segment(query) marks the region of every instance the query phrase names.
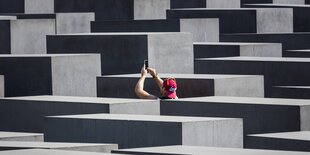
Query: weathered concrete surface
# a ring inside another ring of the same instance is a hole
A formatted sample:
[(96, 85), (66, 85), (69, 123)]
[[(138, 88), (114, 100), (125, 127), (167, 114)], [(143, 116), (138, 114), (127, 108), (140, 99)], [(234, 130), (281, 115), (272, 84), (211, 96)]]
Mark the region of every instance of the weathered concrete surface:
[(112, 151), (112, 153), (132, 154), (141, 155), (160, 155), (164, 154), (183, 155), (203, 155), (207, 154), (226, 155), (263, 155), (261, 154), (268, 155), (307, 155), (308, 153), (309, 152), (305, 152), (283, 151), (273, 151), (269, 150), (251, 149), (226, 148), (209, 147), (193, 146), (175, 145), (173, 146), (149, 147), (141, 148), (125, 149), (121, 149)]
[(77, 151), (90, 152), (104, 152), (109, 153), (114, 149), (118, 149), (118, 145), (116, 144), (103, 144), (83, 143), (60, 143), (52, 142), (54, 143), (48, 142), (30, 142), (10, 141), (0, 141), (0, 150), (2, 151), (7, 150), (11, 150), (30, 149), (48, 149), (67, 150)]
[(95, 20), (95, 14), (93, 13), (56, 13), (56, 26), (57, 34), (76, 33), (89, 33), (91, 29), (90, 26), (90, 22)]
[(170, 115), (189, 116), (214, 117), (243, 118), (244, 124), (244, 133), (247, 134), (260, 133), (281, 132), (305, 130), (310, 130), (310, 112), (309, 114), (310, 104), (308, 100), (286, 99), (258, 98), (234, 97), (226, 97), (216, 96), (214, 97), (209, 97), (187, 98), (176, 100), (165, 100), (161, 101), (161, 115)]
[(0, 74), (5, 76), (5, 97), (19, 96), (40, 95), (57, 95), (80, 96), (96, 96), (96, 76), (101, 75), (100, 60), (100, 56), (97, 54), (64, 54), (48, 55), (0, 55)]
[(245, 147), (247, 148), (264, 149), (279, 150), (300, 151), (310, 151), (310, 131), (299, 131), (297, 132), (289, 132), (277, 133), (259, 134), (247, 135), (246, 140)]
[(268, 57), (281, 57), (282, 55), (282, 48), (281, 44), (275, 43), (252, 43), (224, 42), (194, 42), (194, 57), (197, 58), (203, 58), (222, 57), (243, 56), (249, 56)]
[(289, 8), (254, 8), (256, 9), (250, 8), (237, 8), (223, 9), (217, 8), (211, 9), (198, 8), (194, 9), (173, 9), (167, 10), (167, 19), (194, 18), (219, 18), (220, 26), (220, 32), (223, 33), (274, 33), (293, 32), (293, 9)]
[(26, 149), (24, 150), (20, 150), (2, 151), (1, 150), (0, 155), (61, 155), (59, 154), (64, 155), (119, 155), (119, 154), (101, 153), (91, 152), (75, 151), (61, 150), (43, 149)]
[[(175, 77), (177, 81), (178, 87), (177, 94), (179, 98), (193, 97), (210, 96), (237, 96), (260, 97), (264, 96), (263, 80), (264, 82), (263, 76), (233, 75), (210, 75), (188, 74), (158, 74), (162, 78)], [(118, 97), (137, 98), (136, 94), (134, 93), (134, 89), (136, 84), (140, 77), (140, 74), (131, 74), (127, 75), (117, 75), (105, 76), (97, 77), (97, 95), (100, 97)], [(159, 89), (155, 82), (151, 77), (146, 78), (144, 89), (148, 92), (155, 95), (160, 97)]]
[(243, 4), (263, 3), (267, 3), (282, 4), (305, 4), (305, 1), (308, 1), (306, 0), (241, 0), (242, 5)]
[(14, 132), (5, 132), (1, 131), (0, 134), (0, 141), (28, 141), (28, 142), (30, 141), (43, 142), (43, 134), (37, 133), (30, 133)]
[(186, 0), (170, 0), (171, 2), (171, 8), (240, 8), (240, 0), (190, 0), (192, 1)]
[(5, 91), (5, 86), (4, 83), (5, 85), (4, 80), (4, 76), (2, 75), (0, 75), (0, 98), (3, 97), (4, 97)]
[(242, 120), (240, 119), (221, 118), (193, 117), (158, 116), (144, 115), (97, 114), (93, 114), (91, 115), (74, 115), (60, 116), (46, 117), (45, 122), (45, 141), (54, 141), (67, 142), (65, 141), (78, 142), (113, 143), (119, 144), (119, 148), (127, 148), (153, 146), (170, 145), (176, 145), (180, 144), (189, 145), (215, 146), (230, 147), (243, 147), (243, 133)]
[(271, 97), (271, 87), (279, 85), (286, 85), (305, 86), (310, 85), (310, 74), (301, 70), (308, 70), (310, 63), (310, 58), (287, 58), (265, 57), (228, 57), (226, 58), (199, 58), (195, 60), (195, 73), (202, 74), (230, 74), (253, 75), (264, 75), (265, 89), (265, 97)]
[(51, 13), (55, 13), (54, 10), (54, 0), (24, 0), (24, 13), (27, 14), (42, 14)]
[(310, 87), (308, 86), (273, 86), (272, 88), (271, 97), (280, 98), (288, 98), (305, 99), (310, 99)]
[(193, 43), (191, 34), (182, 32), (172, 32), (170, 33), (165, 33), (87, 33), (77, 34), (55, 35), (47, 36), (47, 43), (48, 53), (101, 53), (101, 66), (103, 75), (110, 74), (117, 74), (136, 73), (140, 71), (143, 64), (143, 60), (148, 59), (149, 61), (149, 65), (157, 69), (158, 72), (165, 73), (187, 73), (185, 74), (193, 73)]
[[(18, 97), (6, 98), (0, 99), (0, 124), (1, 122), (0, 130), (5, 131), (39, 132), (43, 132), (43, 117), (45, 116), (83, 114), (101, 113), (124, 114), (139, 114), (158, 115), (160, 114), (159, 101), (153, 100), (126, 99), (108, 98), (80, 97), (60, 96), (32, 96), (28, 97)], [(14, 113), (11, 112), (13, 109)]]

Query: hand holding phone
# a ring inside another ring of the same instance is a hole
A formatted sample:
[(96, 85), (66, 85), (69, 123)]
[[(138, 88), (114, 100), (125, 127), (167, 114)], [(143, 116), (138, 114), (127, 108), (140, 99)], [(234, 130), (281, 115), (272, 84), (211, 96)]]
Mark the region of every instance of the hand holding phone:
[(149, 67), (148, 60), (144, 60), (145, 69), (147, 69)]

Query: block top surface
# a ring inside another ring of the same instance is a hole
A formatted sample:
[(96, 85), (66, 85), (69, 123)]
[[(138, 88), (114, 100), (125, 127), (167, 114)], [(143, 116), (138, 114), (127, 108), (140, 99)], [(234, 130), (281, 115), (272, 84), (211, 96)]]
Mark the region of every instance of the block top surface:
[(16, 20), (18, 18), (15, 16), (4, 16), (0, 15), (0, 20)]
[(225, 118), (205, 117), (192, 117), (172, 116), (165, 116), (145, 115), (134, 115), (116, 114), (85, 114), (81, 115), (73, 115), (53, 116), (47, 116), (50, 118), (60, 118), (79, 119), (83, 119), (102, 120), (113, 120), (132, 121), (140, 121), (159, 122), (177, 122), (181, 123), (190, 122), (212, 121), (231, 120), (235, 120), (235, 118)]
[(302, 99), (290, 99), (270, 98), (265, 98), (245, 97), (234, 97), (216, 96), (212, 96), (208, 97), (200, 97), (188, 98), (184, 98), (176, 100), (169, 100), (170, 103), (170, 101), (175, 102), (181, 101), (188, 102), (207, 102), (218, 103), (245, 104), (255, 104), (274, 105), (279, 105), (298, 106), (309, 106), (310, 104), (310, 100)]
[(287, 88), (300, 89), (310, 89), (310, 86), (274, 86), (272, 87), (281, 88)]
[(127, 152), (136, 152), (160, 154), (172, 154), (189, 155), (187, 154), (204, 155), (208, 154), (217, 155), (305, 155), (309, 154), (308, 152), (304, 152), (286, 151), (275, 151), (271, 150), (251, 149), (231, 148), (222, 148), (212, 147), (192, 146), (179, 145), (175, 146), (171, 146), (153, 147), (138, 148), (130, 149), (120, 149), (120, 151)]
[(234, 61), (253, 61), (270, 62), (310, 62), (310, 58), (292, 58), (276, 57), (223, 57), (219, 58), (197, 58), (194, 60), (202, 60), (200, 61), (209, 60), (217, 60)]
[(310, 52), (310, 49), (304, 49), (300, 50), (288, 50), (286, 51), (297, 52), (308, 52), (306, 53)]
[(124, 32), (112, 32), (114, 33), (109, 32), (105, 33), (99, 32), (97, 33), (75, 33), (61, 34), (47, 35), (50, 36), (129, 36), (150, 35), (176, 35), (185, 34), (190, 35), (190, 33), (188, 32)]
[(284, 4), (268, 3), (261, 3), (257, 4), (246, 4), (243, 6), (253, 6), (257, 7), (262, 6), (279, 7), (293, 8), (295, 7), (310, 8), (310, 5), (300, 4)]
[(245, 45), (272, 45), (281, 44), (279, 43), (254, 43), (238, 42), (194, 42), (194, 45), (242, 45), (240, 46)]
[(260, 134), (252, 134), (247, 136), (263, 137), (272, 138), (284, 139), (299, 140), (310, 141), (310, 131), (299, 131), (297, 132), (288, 132), (276, 133)]
[(24, 58), (28, 57), (26, 58), (37, 57), (60, 57), (75, 56), (81, 56), (94, 55), (98, 55), (98, 56), (101, 54), (22, 54), (18, 55), (4, 54), (0, 54), (0, 58), (15, 58), (26, 57)]
[[(218, 79), (235, 78), (241, 78), (246, 77), (261, 76), (259, 75), (232, 75), (214, 74), (163, 74), (159, 73), (159, 75), (161, 78), (165, 78), (172, 77), (179, 79)], [(128, 78), (140, 78), (140, 74), (126, 74), (122, 75), (114, 75), (100, 76), (104, 78), (106, 77), (108, 77), (115, 78), (113, 77)], [(148, 78), (151, 78), (150, 74), (149, 76), (148, 74)]]
[(18, 19), (54, 19), (56, 18), (56, 14), (32, 14), (16, 13), (0, 13), (0, 16), (14, 16)]
[(115, 144), (110, 144), (86, 143), (68, 143), (44, 142), (34, 142), (16, 141), (0, 141), (0, 147), (6, 147), (23, 148), (60, 148), (75, 147), (79, 147), (96, 146), (106, 146), (117, 145)]
[(15, 132), (7, 132), (1, 131), (0, 134), (0, 138), (4, 138), (15, 137), (32, 136), (43, 136), (43, 134), (37, 133), (29, 133)]
[(159, 100), (152, 100), (134, 99), (116, 98), (109, 98), (91, 97), (86, 97), (68, 96), (57, 96), (46, 95), (42, 96), (34, 96), (16, 97), (9, 97), (0, 99), (0, 101), (3, 100), (14, 100), (33, 101), (37, 101), (56, 102), (69, 102), (86, 103), (90, 103), (90, 104), (94, 103), (103, 104), (112, 104), (125, 103), (136, 102), (134, 103), (143, 102), (152, 102), (156, 101), (159, 102)]
[[(111, 155), (113, 154), (108, 153), (101, 153), (89, 152), (75, 151), (59, 150), (41, 149), (24, 149), (26, 150), (22, 150), (4, 151), (0, 151), (0, 155)], [(114, 154), (113, 155), (117, 155), (118, 154)]]
[(175, 10), (178, 11), (251, 11), (264, 10), (268, 10), (283, 9), (287, 9), (285, 8), (177, 8), (173, 9), (168, 9), (173, 11)]

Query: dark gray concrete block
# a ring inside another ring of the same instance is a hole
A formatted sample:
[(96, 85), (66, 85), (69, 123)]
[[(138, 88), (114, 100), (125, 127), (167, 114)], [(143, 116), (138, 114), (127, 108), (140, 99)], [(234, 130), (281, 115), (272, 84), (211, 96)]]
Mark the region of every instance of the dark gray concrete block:
[(307, 72), (303, 72), (310, 67), (310, 59), (306, 58), (292, 58), (258, 57), (229, 57), (225, 58), (199, 58), (195, 60), (195, 73), (202, 74), (230, 74), (253, 75), (264, 75), (265, 91), (265, 97), (271, 97), (271, 86), (283, 85), (304, 86), (310, 85), (310, 74)]
[(3, 97), (4, 97), (5, 90), (4, 87), (5, 87), (4, 82), (4, 76), (2, 75), (0, 75), (0, 98)]
[(62, 150), (44, 149), (26, 149), (24, 150), (18, 150), (2, 151), (1, 150), (0, 155), (61, 155), (59, 154), (64, 155), (119, 155), (119, 154), (101, 153), (92, 152), (74, 151)]
[(169, 145), (190, 145), (211, 146), (234, 147), (243, 147), (243, 134), (242, 119), (219, 118), (197, 117), (156, 116), (146, 115), (131, 115), (109, 114), (94, 114), (90, 115), (76, 115), (58, 116), (46, 117), (45, 120), (44, 137), (45, 141), (54, 142), (52, 141), (65, 142), (81, 142), (104, 143), (117, 143), (120, 148), (126, 148)]
[(248, 148), (263, 149), (278, 150), (299, 151), (305, 151), (310, 152), (310, 131), (300, 131), (296, 132), (286, 132), (278, 133), (258, 134), (248, 135), (246, 138), (245, 147)]
[(4, 82), (5, 82), (5, 97), (18, 96), (41, 95), (52, 95), (91, 96), (96, 96), (96, 76), (101, 75), (100, 60), (100, 56), (97, 54), (75, 54), (77, 55), (69, 54), (58, 54), (54, 55), (0, 55), (0, 74), (5, 76)]
[(163, 155), (167, 154), (176, 155), (201, 155), (205, 154), (228, 155), (263, 155), (261, 154), (268, 155), (308, 155), (308, 152), (304, 152), (284, 151), (275, 151), (269, 150), (253, 149), (249, 149), (227, 148), (207, 147), (193, 146), (176, 145), (172, 146), (150, 147), (141, 148), (125, 149), (113, 150), (112, 153), (130, 154), (141, 155)]
[(0, 141), (30, 141), (43, 142), (43, 134), (37, 133), (30, 133), (14, 132), (5, 132), (1, 131), (0, 134)]
[(0, 99), (0, 124), (1, 122), (0, 130), (5, 131), (39, 132), (43, 132), (43, 117), (46, 116), (60, 115), (79, 114), (105, 113), (124, 114), (145, 114), (158, 115), (160, 114), (159, 101), (149, 100), (127, 99), (105, 98), (78, 97), (60, 96), (32, 96), (30, 97), (20, 97), (6, 98)]
[(273, 43), (275, 44), (267, 43), (241, 43), (217, 42), (219, 43), (213, 42), (194, 42), (194, 57), (197, 58), (203, 58), (222, 57), (243, 56), (248, 56), (269, 57), (281, 57), (282, 55), (282, 48), (281, 44), (279, 44)]
[(294, 24), (293, 22), (294, 32), (309, 32), (310, 30), (310, 6), (308, 5), (289, 4), (252, 4), (250, 5), (243, 5), (244, 7), (253, 8), (292, 8), (293, 10), (293, 18)]
[(48, 53), (86, 53), (84, 52), (93, 53), (101, 53), (101, 66), (103, 75), (110, 74), (117, 74), (136, 73), (140, 71), (143, 64), (143, 60), (148, 59), (149, 61), (149, 65), (157, 69), (158, 72), (165, 73), (193, 73), (193, 41), (190, 33), (176, 32), (172, 32), (170, 33), (167, 32), (163, 33), (88, 33), (78, 34), (56, 35), (51, 35), (47, 36), (47, 45)]
[[(191, 97), (208, 96), (237, 96), (260, 97), (264, 96), (263, 86), (264, 80), (262, 76), (234, 75), (210, 75), (188, 74), (158, 74), (162, 78), (175, 77), (177, 81), (178, 87), (177, 94), (179, 98)], [(134, 91), (135, 86), (140, 77), (140, 74), (131, 74), (129, 75), (121, 75), (105, 76), (97, 77), (97, 95), (100, 97), (120, 97), (137, 98), (137, 97)], [(160, 97), (160, 93), (158, 87), (153, 79), (149, 77), (145, 82), (144, 89), (150, 93)]]
[(274, 33), (258, 34), (254, 33), (242, 34), (221, 34), (220, 37), (220, 41), (225, 42), (252, 42), (271, 43), (282, 43), (282, 49), (285, 50), (307, 49), (310, 49), (310, 43), (309, 45), (310, 37), (310, 33), (308, 32), (297, 32), (295, 33)]
[(176, 100), (165, 100), (161, 101), (161, 115), (168, 115), (214, 117), (243, 118), (244, 124), (244, 134), (262, 133), (279, 132), (305, 130), (310, 130), (310, 112), (309, 114), (310, 104), (308, 100), (281, 99), (259, 98), (233, 97), (224, 97), (216, 96), (214, 97), (210, 97), (188, 98)]
[(266, 33), (270, 32), (274, 33), (287, 32), (293, 32), (293, 10), (290, 8), (279, 8), (275, 9), (267, 8), (250, 8), (228, 9), (221, 9), (217, 8), (213, 9), (208, 9), (199, 8), (195, 9), (173, 9), (167, 10), (167, 19), (194, 18), (219, 18), (220, 33)]
[(46, 142), (33, 142), (7, 141), (0, 141), (0, 151), (10, 150), (14, 150), (33, 149), (48, 149), (67, 150), (77, 151), (90, 152), (104, 152), (109, 153), (114, 149), (118, 149), (118, 145), (116, 144), (102, 144), (82, 143), (66, 143)]
[(183, 19), (161, 20), (139, 20), (117, 21), (96, 21), (92, 22), (92, 32), (188, 32), (192, 33), (194, 41), (199, 41), (203, 42), (207, 41), (212, 42), (219, 42), (219, 23), (218, 19), (199, 19)]
[(271, 93), (271, 97), (280, 98), (288, 98), (305, 99), (310, 99), (310, 87), (308, 86), (273, 86), (272, 89)]
[(310, 49), (304, 49), (302, 50), (289, 50), (283, 51), (283, 56), (288, 57), (295, 57), (306, 58), (310, 58)]

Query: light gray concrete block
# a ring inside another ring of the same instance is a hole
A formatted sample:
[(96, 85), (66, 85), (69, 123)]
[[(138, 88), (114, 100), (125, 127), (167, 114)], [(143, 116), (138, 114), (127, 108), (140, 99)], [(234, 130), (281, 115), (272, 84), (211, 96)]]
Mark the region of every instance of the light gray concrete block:
[(24, 13), (27, 14), (39, 14), (54, 13), (54, 0), (24, 0)]
[(0, 155), (61, 155), (59, 154), (64, 155), (120, 155), (118, 154), (102, 153), (92, 152), (74, 151), (62, 150), (44, 149), (26, 149), (24, 150), (18, 150), (4, 151), (0, 151)]
[(170, 9), (170, 0), (134, 0), (134, 18), (135, 20), (144, 19), (166, 19), (166, 9)]
[(207, 8), (240, 8), (241, 4), (241, 0), (206, 0), (206, 4)]
[(263, 155), (261, 154), (268, 155), (305, 155), (309, 154), (308, 152), (304, 152), (284, 151), (260, 150), (261, 149), (248, 149), (228, 148), (204, 147), (194, 146), (176, 145), (174, 146), (150, 147), (143, 148), (125, 149), (116, 150), (112, 151), (113, 153), (132, 154), (140, 155), (145, 154), (160, 155), (164, 154), (185, 155), (204, 155), (208, 154), (225, 155)]
[(14, 132), (2, 132), (4, 131), (0, 132), (0, 141), (30, 141), (43, 142), (43, 134), (37, 133), (30, 133)]
[(15, 16), (7, 16), (1, 15), (0, 18), (0, 20), (16, 20), (18, 18)]
[(45, 141), (58, 141), (67, 142), (65, 141), (78, 142), (82, 141), (85, 142), (108, 143), (118, 143), (120, 148), (126, 148), (152, 146), (171, 145), (183, 144), (192, 145), (210, 146), (243, 147), (243, 127), (242, 119), (221, 118), (201, 117), (186, 117), (164, 116), (138, 115), (103, 114), (93, 114), (91, 115), (76, 115), (58, 116), (46, 117), (45, 122), (45, 131), (44, 135)]
[(305, 4), (305, 0), (273, 0), (273, 3), (276, 4)]
[(95, 20), (95, 14), (93, 13), (56, 13), (56, 24), (57, 34), (76, 33), (89, 33), (91, 29), (90, 26), (90, 22)]
[(2, 75), (0, 75), (0, 97), (4, 97), (5, 92), (4, 94), (5, 89), (3, 88), (5, 88), (4, 83), (4, 76)]
[(116, 144), (101, 144), (81, 143), (66, 143), (46, 142), (30, 142), (12, 141), (0, 141), (0, 149), (1, 151), (8, 150), (30, 149), (48, 149), (67, 150), (77, 151), (92, 152), (104, 152), (109, 153), (114, 149), (118, 149), (118, 145)]
[(218, 42), (219, 40), (219, 20), (214, 18), (215, 19), (198, 19), (192, 18), (194, 19), (180, 19), (180, 31), (183, 32), (190, 32), (193, 36), (193, 41), (198, 42)]
[(55, 33), (55, 19), (19, 19), (17, 20), (11, 21), (11, 54), (42, 54), (46, 53), (46, 35), (56, 34)]

